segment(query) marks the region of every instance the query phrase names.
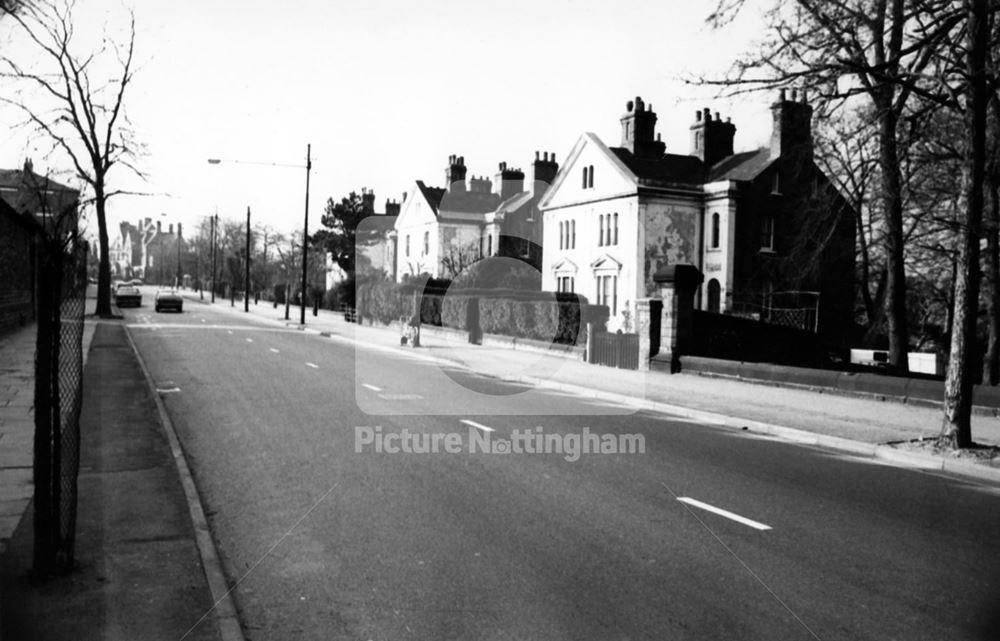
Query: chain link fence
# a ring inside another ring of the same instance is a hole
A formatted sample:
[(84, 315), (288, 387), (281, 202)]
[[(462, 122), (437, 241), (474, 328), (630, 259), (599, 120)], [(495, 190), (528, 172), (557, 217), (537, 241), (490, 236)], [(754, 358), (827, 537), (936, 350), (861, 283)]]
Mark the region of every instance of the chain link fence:
[(37, 255), (38, 262), (37, 301), (38, 305), (35, 380), (34, 506), (34, 568), (41, 573), (63, 572), (73, 568), (74, 555), (80, 440), (79, 422), (83, 388), (83, 334), (87, 280), (87, 244), (76, 240), (67, 247), (49, 240), (42, 243)]

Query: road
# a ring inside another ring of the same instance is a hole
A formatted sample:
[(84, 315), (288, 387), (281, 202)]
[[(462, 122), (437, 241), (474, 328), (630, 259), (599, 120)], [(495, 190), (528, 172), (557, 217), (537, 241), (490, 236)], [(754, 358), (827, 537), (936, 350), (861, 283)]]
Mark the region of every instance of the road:
[[(160, 390), (193, 470), (250, 639), (602, 639), (995, 639), (1000, 629), (1000, 526), (997, 488), (650, 413), (607, 412), (577, 397), (522, 388), (441, 368), (437, 364), (273, 326), (190, 300), (183, 315), (154, 314), (150, 307), (124, 311), (130, 331)], [(495, 453), (470, 452), (473, 443), (499, 444), (517, 434), (550, 434), (567, 449), (585, 430), (602, 435), (641, 435), (645, 453), (593, 454)], [(390, 436), (389, 446), (400, 446), (403, 434), (461, 440), (454, 453), (392, 453), (376, 451), (375, 435)], [(524, 416), (504, 415), (513, 403)]]

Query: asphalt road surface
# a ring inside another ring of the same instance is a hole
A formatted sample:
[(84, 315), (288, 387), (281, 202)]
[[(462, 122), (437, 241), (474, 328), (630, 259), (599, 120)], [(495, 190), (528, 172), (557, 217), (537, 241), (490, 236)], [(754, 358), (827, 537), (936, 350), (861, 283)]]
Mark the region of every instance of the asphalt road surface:
[[(244, 319), (189, 300), (184, 314), (155, 314), (149, 306), (123, 313), (166, 404), (191, 464), (249, 639), (463, 639), (613, 640), (636, 639), (1000, 639), (1000, 489), (652, 413), (612, 411), (577, 397), (533, 390), (456, 371), (444, 372), (435, 364)], [(587, 428), (610, 449), (642, 446), (643, 452), (575, 454)], [(538, 443), (536, 436), (563, 453), (501, 452)], [(404, 446), (436, 452), (392, 452)]]

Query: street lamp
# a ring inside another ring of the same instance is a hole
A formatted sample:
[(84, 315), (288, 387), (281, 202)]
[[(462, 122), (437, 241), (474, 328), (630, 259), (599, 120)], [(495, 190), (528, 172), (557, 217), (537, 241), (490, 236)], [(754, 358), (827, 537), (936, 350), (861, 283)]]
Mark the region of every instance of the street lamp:
[[(311, 160), (311, 144), (307, 144), (307, 156), (305, 165), (265, 162), (246, 161), (231, 159), (209, 158), (207, 163), (215, 165), (225, 162), (230, 163), (260, 165), (280, 167), (305, 168), (306, 174), (305, 208), (302, 247), (303, 252), (302, 261), (302, 280), (300, 324), (305, 325), (305, 315), (308, 260), (308, 215)], [(285, 295), (287, 300), (289, 294), (286, 290)]]
[[(164, 278), (164, 259), (163, 250), (164, 246), (162, 234), (162, 220), (157, 229), (160, 259), (159, 272), (159, 286), (162, 287)], [(160, 213), (161, 218), (166, 218), (167, 214), (164, 212)]]

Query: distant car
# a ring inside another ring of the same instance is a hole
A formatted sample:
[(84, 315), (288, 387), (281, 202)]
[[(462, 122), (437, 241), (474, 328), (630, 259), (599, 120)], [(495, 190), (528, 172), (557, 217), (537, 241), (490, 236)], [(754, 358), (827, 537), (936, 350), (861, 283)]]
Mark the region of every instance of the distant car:
[(178, 312), (183, 312), (183, 298), (174, 290), (161, 290), (156, 293), (154, 307), (156, 312), (167, 310), (175, 310)]
[(131, 285), (138, 287), (144, 284), (143, 280), (138, 278), (135, 278), (130, 281)]
[(123, 307), (131, 305), (137, 307), (141, 307), (141, 293), (138, 288), (134, 287), (129, 284), (119, 284), (115, 292), (115, 302), (118, 307)]

